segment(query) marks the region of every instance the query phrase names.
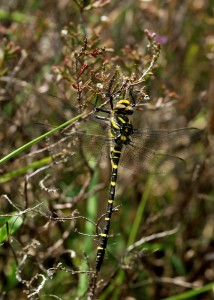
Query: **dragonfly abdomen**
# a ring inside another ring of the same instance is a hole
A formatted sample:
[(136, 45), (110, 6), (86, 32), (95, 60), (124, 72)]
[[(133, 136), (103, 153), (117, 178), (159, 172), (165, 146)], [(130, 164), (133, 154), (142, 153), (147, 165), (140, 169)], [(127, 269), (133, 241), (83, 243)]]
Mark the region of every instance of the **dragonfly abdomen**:
[(109, 197), (105, 217), (105, 224), (101, 234), (100, 235), (100, 239), (99, 244), (97, 248), (96, 265), (96, 270), (99, 271), (101, 267), (104, 257), (107, 244), (108, 236), (110, 228), (111, 215), (112, 215), (114, 201), (115, 195), (115, 190), (117, 178), (118, 166), (120, 158), (122, 147), (123, 146), (116, 146), (112, 149), (111, 154), (111, 161), (112, 165), (111, 180), (109, 193)]

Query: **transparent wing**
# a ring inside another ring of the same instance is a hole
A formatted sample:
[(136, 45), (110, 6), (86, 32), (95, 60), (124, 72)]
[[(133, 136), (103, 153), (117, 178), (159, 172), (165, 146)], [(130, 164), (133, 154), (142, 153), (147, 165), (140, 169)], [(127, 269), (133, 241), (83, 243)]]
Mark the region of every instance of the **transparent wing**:
[(133, 132), (132, 138), (133, 144), (137, 145), (139, 147), (144, 147), (152, 149), (162, 149), (179, 146), (182, 144), (185, 144), (189, 142), (191, 137), (194, 135), (194, 136), (198, 136), (198, 140), (200, 137), (199, 130), (195, 128), (180, 128), (182, 129), (164, 130), (142, 129), (138, 129)]
[[(198, 129), (192, 128), (181, 128), (183, 129), (165, 130), (141, 129), (135, 130), (131, 137), (132, 140), (131, 145), (124, 146), (123, 154), (121, 158), (121, 166), (138, 171), (145, 171), (151, 173), (167, 173), (176, 166), (185, 166), (184, 161), (178, 157), (156, 152), (155, 150), (168, 148), (171, 146), (175, 147), (182, 144), (189, 142), (192, 135), (197, 136)], [(56, 142), (47, 148), (52, 149), (57, 154), (56, 146), (60, 145), (61, 149), (59, 152), (66, 153), (66, 151), (73, 161), (81, 159), (105, 161), (109, 156), (111, 139), (108, 137), (107, 130), (109, 129), (108, 122), (100, 121), (95, 119), (85, 122), (80, 122), (78, 126), (70, 130), (59, 133)]]
[[(106, 157), (109, 157), (109, 146), (110, 140), (106, 134), (108, 127), (106, 123), (95, 119), (91, 120), (87, 120), (87, 122), (83, 122), (77, 123), (75, 127), (68, 128), (58, 132), (48, 138), (48, 141), (46, 141), (46, 146), (43, 147), (43, 151), (46, 150), (54, 157), (52, 158), (59, 157), (61, 153), (67, 155), (67, 158), (72, 159), (75, 164), (75, 160), (81, 159), (94, 160), (106, 160)], [(44, 124), (43, 127), (52, 127)]]
[(137, 172), (143, 172), (155, 174), (163, 174), (168, 173), (176, 167), (185, 168), (185, 161), (178, 157), (165, 154), (158, 153), (153, 150), (146, 148), (141, 148), (134, 146), (129, 145), (125, 147), (122, 155), (120, 163), (123, 167), (130, 169)]
[(99, 120), (95, 118), (91, 118), (85, 122), (80, 122), (72, 131), (68, 132), (64, 132), (65, 135), (70, 136), (70, 143), (76, 157), (78, 154), (88, 160), (94, 160), (105, 161), (109, 155), (109, 148), (110, 140), (108, 137), (108, 129), (109, 127), (107, 122)]
[(93, 160), (98, 161), (96, 160), (102, 161), (106, 160), (109, 156), (109, 140), (104, 137), (106, 136), (92, 135), (83, 134), (77, 133), (79, 134), (74, 135), (72, 139), (70, 139), (70, 146), (74, 153), (74, 157), (82, 157), (88, 160)]
[[(101, 124), (95, 120), (84, 122), (80, 122), (77, 126), (65, 129), (56, 133), (52, 135), (42, 144), (42, 148), (40, 152), (48, 151), (51, 156), (58, 161), (62, 156), (66, 159), (68, 159), (72, 164), (76, 165), (77, 162), (81, 162), (81, 160), (106, 160), (106, 157), (109, 157), (109, 148), (108, 146), (110, 142), (106, 133), (107, 124)], [(52, 128), (50, 127), (52, 126), (43, 124), (39, 124), (41, 129), (41, 125), (45, 128), (46, 127)]]
[[(182, 168), (185, 167), (185, 161), (178, 157), (157, 152), (155, 151), (158, 150), (168, 148), (171, 146), (175, 147), (182, 144), (190, 142), (190, 136), (197, 134), (198, 129), (192, 128), (181, 128), (183, 129), (165, 130), (141, 129), (135, 131), (132, 136), (132, 141), (131, 145), (125, 146), (124, 149), (120, 164), (125, 167), (135, 171), (139, 171), (151, 173), (159, 173), (163, 174), (169, 172), (176, 167)], [(100, 122), (94, 121), (96, 122), (90, 122), (87, 129), (80, 132), (78, 128), (73, 144), (73, 148), (76, 153), (79, 153), (89, 160), (94, 160), (105, 161), (109, 156), (110, 146), (111, 140), (104, 135), (93, 135), (106, 129), (106, 125), (100, 130)], [(85, 134), (85, 132), (91, 132), (93, 128), (93, 134)]]
[(68, 135), (71, 133), (73, 134), (74, 132), (78, 134), (98, 135), (106, 135), (106, 133), (109, 127), (109, 122), (105, 120), (101, 120), (91, 116), (90, 118), (83, 120), (80, 121), (75, 123), (75, 127), (71, 126), (72, 128), (73, 129), (66, 128), (62, 130), (63, 134)]

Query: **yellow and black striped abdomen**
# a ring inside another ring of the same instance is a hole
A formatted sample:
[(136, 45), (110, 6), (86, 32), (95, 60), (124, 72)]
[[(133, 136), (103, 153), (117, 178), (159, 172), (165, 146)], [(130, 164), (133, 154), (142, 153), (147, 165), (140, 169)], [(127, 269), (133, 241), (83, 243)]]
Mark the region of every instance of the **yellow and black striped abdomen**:
[[(127, 115), (127, 114), (131, 114), (132, 108), (128, 106), (128, 100), (121, 100), (116, 107), (116, 109), (112, 112), (112, 116), (110, 120), (111, 124), (110, 137), (112, 141), (110, 152), (111, 166), (112, 166), (111, 179), (107, 208), (105, 216), (105, 220), (104, 227), (100, 235), (100, 239), (97, 250), (96, 265), (96, 270), (99, 272), (103, 261), (107, 244), (110, 227), (111, 216), (113, 211), (113, 206), (114, 202), (115, 192), (117, 176), (119, 162), (123, 145), (129, 144), (131, 140), (131, 135), (133, 131), (132, 125)], [(127, 108), (129, 113), (125, 113)]]
[(105, 216), (105, 224), (101, 234), (100, 235), (100, 239), (99, 244), (97, 249), (96, 266), (96, 270), (100, 270), (103, 260), (104, 257), (107, 244), (108, 237), (110, 226), (111, 215), (112, 215), (114, 199), (115, 195), (115, 190), (117, 177), (117, 173), (119, 161), (121, 153), (122, 146), (115, 146), (111, 153), (112, 170), (111, 175), (111, 182), (110, 186), (109, 195), (106, 213)]

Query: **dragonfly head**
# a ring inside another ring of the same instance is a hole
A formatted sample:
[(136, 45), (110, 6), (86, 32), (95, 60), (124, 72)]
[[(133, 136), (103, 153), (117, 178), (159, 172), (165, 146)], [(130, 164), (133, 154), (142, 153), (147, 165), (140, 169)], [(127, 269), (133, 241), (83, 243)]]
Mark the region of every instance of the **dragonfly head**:
[(121, 114), (125, 114), (129, 115), (133, 114), (133, 107), (130, 102), (130, 101), (126, 99), (122, 99), (120, 100), (116, 103), (116, 104), (114, 108), (114, 112)]

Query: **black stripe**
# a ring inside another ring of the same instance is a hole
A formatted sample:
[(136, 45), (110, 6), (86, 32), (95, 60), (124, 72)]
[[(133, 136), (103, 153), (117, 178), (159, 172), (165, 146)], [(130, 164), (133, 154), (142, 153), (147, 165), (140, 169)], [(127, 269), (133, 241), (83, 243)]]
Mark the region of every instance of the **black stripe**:
[[(120, 112), (119, 105), (117, 109), (113, 110), (112, 114), (113, 116), (111, 123), (111, 131), (110, 135), (114, 142), (112, 143), (110, 156), (112, 165), (111, 182), (109, 193), (109, 198), (110, 202), (108, 202), (105, 219), (104, 227), (100, 236), (97, 252), (96, 263), (96, 270), (99, 272), (103, 261), (107, 244), (109, 231), (110, 227), (110, 222), (113, 209), (113, 203), (115, 195), (116, 184), (118, 167), (119, 161), (121, 155), (122, 145), (130, 143), (130, 136), (133, 131), (131, 123), (125, 112)], [(123, 104), (126, 106), (130, 105), (129, 100), (123, 99), (118, 102), (118, 105)]]
[[(110, 227), (110, 222), (113, 209), (113, 202), (111, 203), (108, 202), (105, 218), (105, 222), (100, 239), (97, 250), (96, 265), (96, 270), (99, 271), (101, 267), (104, 257), (107, 244), (109, 231)], [(112, 168), (111, 181), (111, 183), (109, 193), (109, 200), (110, 200), (114, 201), (117, 176), (117, 172), (118, 168)], [(120, 155), (120, 153), (117, 153), (118, 156), (117, 159), (113, 159), (113, 163), (118, 167)], [(121, 147), (115, 147), (115, 150), (120, 151), (121, 151)], [(102, 236), (102, 234), (106, 234), (106, 236)], [(115, 185), (112, 185), (113, 182)], [(113, 150), (112, 153), (114, 152)]]

